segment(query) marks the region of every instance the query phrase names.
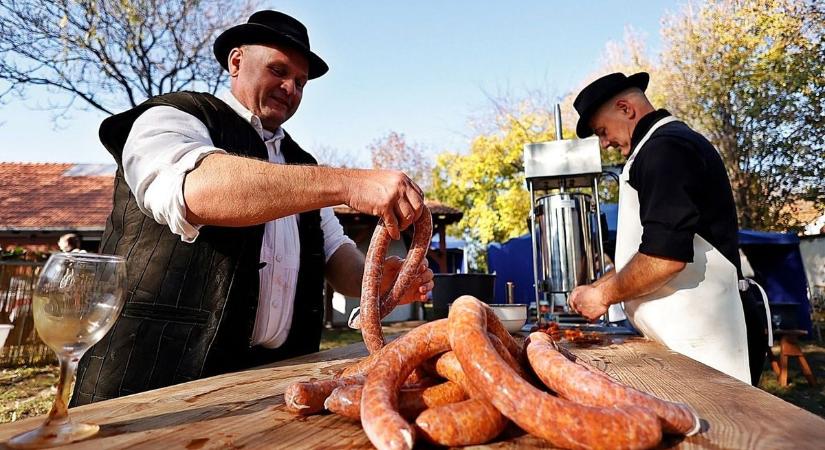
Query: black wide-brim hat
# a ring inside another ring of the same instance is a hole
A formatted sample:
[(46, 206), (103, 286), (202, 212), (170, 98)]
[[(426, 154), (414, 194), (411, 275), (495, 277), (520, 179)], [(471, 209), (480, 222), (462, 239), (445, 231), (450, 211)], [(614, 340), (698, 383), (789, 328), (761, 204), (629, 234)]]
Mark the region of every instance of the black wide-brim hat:
[(223, 68), (228, 70), (228, 57), (231, 50), (242, 45), (251, 44), (278, 44), (285, 45), (300, 51), (308, 59), (308, 78), (313, 79), (321, 76), (329, 70), (328, 65), (317, 55), (311, 51), (307, 30), (303, 24), (294, 18), (281, 12), (265, 10), (252, 14), (246, 24), (238, 25), (228, 29), (218, 36), (214, 44), (213, 50), (216, 58)]
[(645, 91), (649, 82), (649, 73), (641, 72), (628, 77), (621, 73), (613, 73), (602, 77), (592, 82), (579, 93), (573, 104), (580, 117), (577, 124), (576, 133), (579, 138), (585, 138), (594, 134), (590, 124), (592, 117), (601, 106), (617, 94), (628, 88), (635, 87)]

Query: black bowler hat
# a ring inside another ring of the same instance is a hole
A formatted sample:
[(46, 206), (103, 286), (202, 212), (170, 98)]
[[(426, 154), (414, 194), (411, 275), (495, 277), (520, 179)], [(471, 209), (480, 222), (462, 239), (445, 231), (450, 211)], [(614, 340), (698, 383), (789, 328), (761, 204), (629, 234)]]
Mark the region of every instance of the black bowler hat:
[(573, 104), (580, 117), (576, 128), (576, 132), (579, 138), (585, 138), (590, 136), (594, 133), (589, 123), (594, 113), (607, 101), (620, 92), (628, 88), (635, 87), (645, 91), (649, 82), (649, 74), (645, 72), (641, 72), (628, 77), (621, 73), (613, 73), (602, 77), (594, 81), (583, 89), (575, 99)]
[(246, 24), (238, 25), (228, 29), (218, 36), (214, 44), (213, 51), (218, 61), (224, 69), (227, 69), (229, 52), (234, 48), (247, 44), (282, 44), (301, 51), (309, 61), (308, 78), (313, 79), (321, 76), (329, 70), (328, 66), (320, 57), (311, 51), (306, 27), (296, 19), (280, 12), (269, 10), (253, 13)]

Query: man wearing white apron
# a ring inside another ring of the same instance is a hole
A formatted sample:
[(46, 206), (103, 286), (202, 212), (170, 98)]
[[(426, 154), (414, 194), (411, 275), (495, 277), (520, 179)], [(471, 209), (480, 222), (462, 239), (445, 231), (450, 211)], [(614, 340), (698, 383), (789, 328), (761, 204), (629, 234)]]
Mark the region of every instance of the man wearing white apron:
[[(595, 319), (610, 310), (612, 321), (625, 315), (644, 336), (746, 383), (759, 376), (768, 344), (761, 339), (763, 319), (744, 310), (739, 291), (738, 225), (731, 188), (722, 160), (710, 142), (664, 110), (655, 110), (644, 94), (650, 77), (646, 72), (629, 76), (615, 73), (600, 78), (583, 89), (573, 103), (580, 116), (576, 132), (581, 139), (596, 133), (602, 148), (617, 147), (627, 159), (620, 181), (619, 211), (615, 261), (616, 269), (592, 285), (579, 287), (570, 294), (569, 303), (571, 308), (588, 318)], [(749, 367), (749, 327), (753, 333), (751, 356), (753, 364)], [(745, 327), (748, 313), (755, 319)]]

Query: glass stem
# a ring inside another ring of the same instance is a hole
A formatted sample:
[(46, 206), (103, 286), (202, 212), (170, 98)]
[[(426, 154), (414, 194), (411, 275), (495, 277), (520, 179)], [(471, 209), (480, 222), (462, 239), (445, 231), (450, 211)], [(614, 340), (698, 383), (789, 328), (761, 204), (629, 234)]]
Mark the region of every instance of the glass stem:
[(57, 425), (68, 422), (68, 405), (72, 392), (72, 385), (74, 381), (79, 357), (74, 354), (65, 355), (65, 354), (58, 355), (59, 360), (60, 372), (55, 399), (46, 421), (46, 425)]

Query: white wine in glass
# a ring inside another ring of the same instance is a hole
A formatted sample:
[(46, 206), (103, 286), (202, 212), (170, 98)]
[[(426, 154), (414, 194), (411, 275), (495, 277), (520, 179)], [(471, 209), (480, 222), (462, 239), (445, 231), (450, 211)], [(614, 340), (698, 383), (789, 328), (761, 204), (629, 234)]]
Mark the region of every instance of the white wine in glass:
[(36, 286), (33, 299), (33, 311), (35, 326), (40, 338), (57, 354), (60, 365), (60, 374), (55, 401), (46, 420), (39, 428), (13, 437), (6, 443), (13, 448), (41, 448), (66, 444), (87, 438), (97, 433), (100, 428), (96, 425), (72, 422), (68, 414), (68, 405), (79, 359), (89, 348), (103, 337), (116, 321), (123, 306), (126, 286), (126, 263), (124, 257), (86, 253), (58, 253), (51, 256), (43, 268)]

